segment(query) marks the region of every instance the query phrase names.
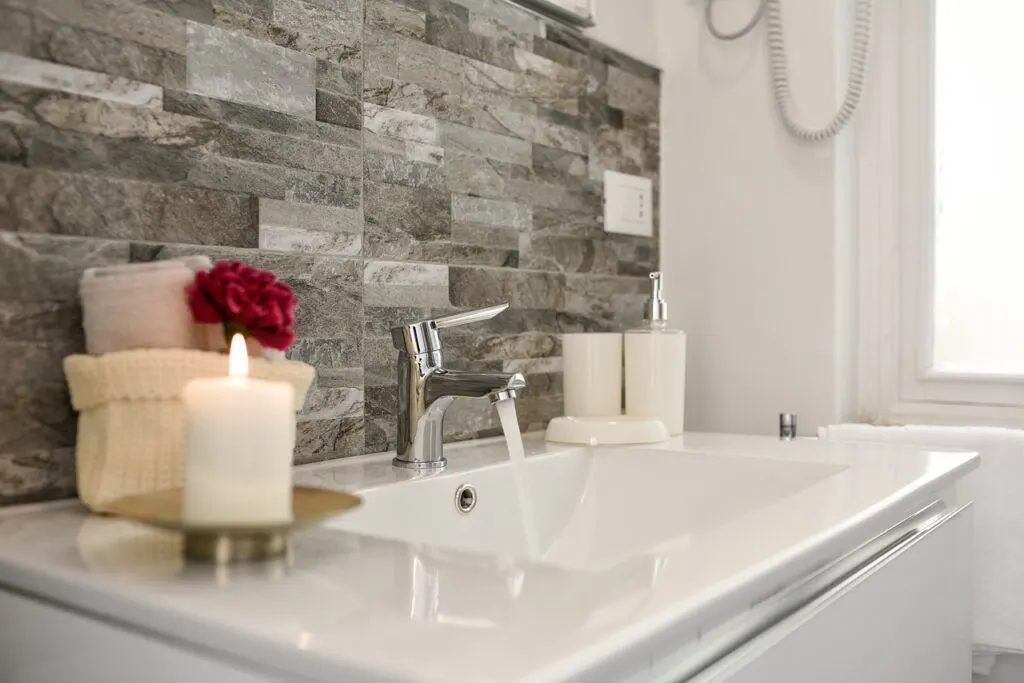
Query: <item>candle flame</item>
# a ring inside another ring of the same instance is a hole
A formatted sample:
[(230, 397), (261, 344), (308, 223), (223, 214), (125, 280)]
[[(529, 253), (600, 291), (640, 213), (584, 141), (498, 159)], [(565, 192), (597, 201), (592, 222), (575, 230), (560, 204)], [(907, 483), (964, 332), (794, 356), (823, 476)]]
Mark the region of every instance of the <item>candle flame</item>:
[(232, 338), (230, 346), (229, 357), (229, 376), (234, 377), (244, 378), (248, 376), (248, 353), (246, 343), (242, 334), (236, 333)]

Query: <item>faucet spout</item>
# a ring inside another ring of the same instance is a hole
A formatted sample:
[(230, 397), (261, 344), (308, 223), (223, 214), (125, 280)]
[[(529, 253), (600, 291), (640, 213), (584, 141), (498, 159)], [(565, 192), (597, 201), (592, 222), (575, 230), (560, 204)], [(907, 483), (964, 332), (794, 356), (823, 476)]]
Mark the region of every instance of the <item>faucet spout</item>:
[(441, 369), (435, 370), (427, 379), (427, 403), (431, 404), (438, 399), (446, 397), (490, 398), (492, 402), (509, 398), (516, 398), (518, 392), (526, 387), (526, 380), (521, 373), (491, 373)]

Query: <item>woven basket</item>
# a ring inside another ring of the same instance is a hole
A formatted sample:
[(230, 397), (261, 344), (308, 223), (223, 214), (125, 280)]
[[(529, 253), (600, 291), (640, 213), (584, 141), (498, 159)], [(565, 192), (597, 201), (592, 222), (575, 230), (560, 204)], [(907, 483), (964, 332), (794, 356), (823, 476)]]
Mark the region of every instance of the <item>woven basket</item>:
[[(227, 356), (218, 353), (178, 349), (146, 349), (111, 353), (100, 356), (75, 355), (65, 358), (64, 365), (73, 407), (79, 412), (76, 458), (79, 497), (93, 512), (103, 512), (109, 503), (122, 497), (182, 486), (184, 471), (184, 413), (180, 397), (185, 386), (191, 379), (226, 376)], [(257, 358), (249, 358), (250, 377), (291, 383), (295, 387), (296, 411), (301, 409), (315, 373), (312, 367), (304, 363), (288, 361), (272, 362)]]

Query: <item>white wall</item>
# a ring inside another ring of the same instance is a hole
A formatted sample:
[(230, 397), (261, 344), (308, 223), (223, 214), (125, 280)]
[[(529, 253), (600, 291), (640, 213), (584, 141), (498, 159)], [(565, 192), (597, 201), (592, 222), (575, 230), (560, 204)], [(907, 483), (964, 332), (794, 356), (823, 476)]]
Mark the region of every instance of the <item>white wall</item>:
[[(840, 232), (836, 214), (845, 211), (844, 197), (837, 194), (836, 152), (832, 144), (809, 146), (793, 139), (778, 120), (771, 91), (763, 29), (732, 44), (715, 40), (704, 29), (702, 8), (684, 0), (661, 0), (657, 22), (663, 80), (662, 127), (662, 261), (673, 322), (688, 332), (687, 430), (776, 434), (778, 412), (798, 412), (802, 434), (840, 418), (850, 390), (847, 341), (851, 339), (844, 262), (853, 256), (848, 243), (837, 249)], [(834, 3), (817, 0), (787, 0), (784, 5), (793, 88), (808, 123), (826, 121), (835, 108), (837, 35)], [(749, 20), (757, 0), (724, 0), (717, 5), (720, 28), (737, 27)]]
[[(658, 50), (658, 37), (655, 17), (657, 6), (660, 0), (595, 0), (595, 17), (598, 25), (586, 31), (588, 35), (637, 59), (656, 66), (660, 65)], [(674, 0), (681, 3), (686, 0)]]

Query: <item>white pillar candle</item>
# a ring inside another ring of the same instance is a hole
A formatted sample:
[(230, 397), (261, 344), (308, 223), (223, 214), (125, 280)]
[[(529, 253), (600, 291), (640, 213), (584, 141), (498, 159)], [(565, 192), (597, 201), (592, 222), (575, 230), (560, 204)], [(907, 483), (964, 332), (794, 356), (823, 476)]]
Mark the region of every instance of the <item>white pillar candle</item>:
[(187, 524), (197, 526), (226, 525), (245, 526), (288, 522), (292, 516), (292, 490), (291, 469), (295, 439), (295, 389), (287, 383), (248, 378), (248, 357), (243, 336), (234, 335), (229, 354), (229, 377), (193, 380), (186, 385), (183, 395), (186, 429), (186, 452), (183, 518)]
[(616, 333), (568, 333), (562, 335), (563, 369), (563, 399), (565, 415), (573, 417), (602, 417), (622, 415), (622, 345), (623, 335)]

